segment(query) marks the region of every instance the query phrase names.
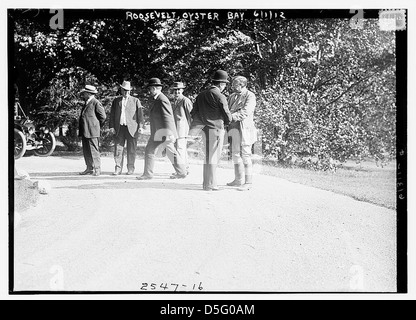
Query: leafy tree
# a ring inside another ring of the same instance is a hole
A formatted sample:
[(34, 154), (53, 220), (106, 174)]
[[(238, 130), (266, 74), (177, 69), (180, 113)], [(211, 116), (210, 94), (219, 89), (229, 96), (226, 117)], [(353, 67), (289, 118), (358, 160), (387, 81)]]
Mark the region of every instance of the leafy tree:
[(189, 94), (196, 94), (207, 84), (214, 69), (221, 67), (229, 71), (232, 76), (239, 74), (249, 77), (251, 87), (257, 94), (259, 101), (256, 116), (259, 128), (263, 131), (262, 140), (264, 153), (286, 163), (296, 162), (322, 169), (334, 167), (335, 161), (343, 162), (352, 157), (359, 159), (370, 155), (382, 161), (395, 154), (395, 53), (394, 35), (380, 31), (376, 21), (367, 21), (364, 29), (355, 30), (350, 27), (348, 20), (329, 19), (323, 20), (306, 20), (284, 20), (278, 23), (252, 20), (215, 23), (195, 23), (180, 21), (160, 25), (165, 44), (158, 49), (174, 77), (186, 80), (191, 87)]
[(65, 22), (65, 30), (52, 30), (39, 22), (26, 19), (18, 11), (14, 11), (15, 27), (15, 64), (20, 76), (19, 90), (29, 108), (45, 116), (57, 126), (65, 122), (75, 121), (79, 109), (76, 104), (78, 91), (87, 81), (100, 87), (100, 97), (108, 109), (122, 79), (131, 80), (135, 86), (134, 94), (147, 106), (146, 90), (143, 86), (150, 77), (159, 77), (166, 85), (179, 80), (187, 83), (186, 94), (193, 98), (208, 84), (214, 71), (220, 68), (227, 70), (231, 76), (244, 75), (249, 79), (249, 88), (257, 95), (256, 123), (262, 134), (262, 144), (264, 155), (288, 164), (294, 163), (319, 169), (328, 169), (351, 158), (359, 160), (371, 156), (382, 163), (395, 155), (396, 124), (395, 87), (395, 33), (380, 31), (376, 20), (366, 20), (363, 29), (352, 29), (347, 19), (287, 19), (275, 21), (255, 20), (190, 21), (181, 19), (137, 21), (117, 23), (112, 19), (72, 18)]

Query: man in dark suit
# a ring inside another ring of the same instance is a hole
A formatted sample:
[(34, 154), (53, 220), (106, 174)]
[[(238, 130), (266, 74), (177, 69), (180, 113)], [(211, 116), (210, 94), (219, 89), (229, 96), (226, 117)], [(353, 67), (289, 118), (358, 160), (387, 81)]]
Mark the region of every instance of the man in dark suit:
[(175, 170), (175, 174), (170, 177), (173, 179), (182, 179), (187, 176), (184, 161), (180, 158), (174, 145), (177, 138), (177, 134), (172, 107), (169, 100), (161, 91), (163, 86), (159, 78), (153, 78), (149, 80), (148, 87), (150, 98), (149, 100), (150, 106), (149, 114), (150, 118), (150, 126), (151, 132), (145, 151), (145, 164), (143, 176), (137, 177), (138, 180), (147, 180), (152, 179), (154, 174), (153, 172), (155, 160), (155, 152), (158, 147), (162, 149), (166, 148), (166, 153)]
[(228, 125), (232, 121), (232, 116), (229, 110), (226, 97), (222, 94), (228, 82), (228, 73), (222, 70), (217, 70), (213, 78), (212, 86), (198, 95), (194, 104), (191, 114), (193, 119), (190, 131), (189, 136), (196, 136), (202, 132), (205, 152), (205, 157), (203, 171), (203, 189), (207, 191), (216, 191), (220, 190), (217, 185), (216, 170), (218, 163), (220, 159), (223, 146), (224, 136), (224, 125)]
[(106, 118), (106, 113), (101, 103), (94, 96), (97, 92), (96, 88), (91, 85), (86, 85), (84, 89), (80, 93), (85, 102), (84, 106), (81, 111), (79, 122), (79, 136), (82, 137), (82, 143), (84, 159), (87, 167), (85, 171), (81, 172), (80, 175), (92, 174), (95, 176), (99, 176), (101, 172), (101, 165), (99, 147), (100, 127), (102, 127)]
[(129, 81), (124, 81), (120, 87), (122, 96), (115, 98), (112, 103), (109, 127), (114, 136), (115, 144), (114, 148), (115, 170), (113, 175), (119, 175), (122, 171), (124, 159), (124, 147), (126, 143), (127, 155), (127, 175), (133, 174), (135, 169), (135, 164), (137, 140), (138, 136), (143, 133), (143, 115), (141, 103), (138, 99), (130, 95), (131, 85)]

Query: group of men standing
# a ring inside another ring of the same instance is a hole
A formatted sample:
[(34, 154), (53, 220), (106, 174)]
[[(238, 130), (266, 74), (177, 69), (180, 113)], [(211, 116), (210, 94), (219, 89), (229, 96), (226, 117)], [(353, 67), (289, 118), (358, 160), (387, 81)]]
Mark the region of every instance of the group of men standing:
[[(255, 95), (247, 89), (247, 78), (239, 76), (232, 80), (233, 93), (227, 99), (223, 92), (229, 82), (227, 72), (218, 69), (212, 79), (212, 85), (197, 96), (194, 103), (182, 94), (185, 87), (182, 82), (175, 82), (171, 88), (173, 95), (172, 103), (162, 92), (163, 85), (158, 77), (148, 80), (147, 88), (150, 96), (149, 103), (150, 136), (145, 149), (145, 162), (143, 175), (137, 177), (138, 180), (149, 180), (153, 178), (156, 152), (161, 150), (165, 151), (175, 170), (170, 179), (185, 179), (189, 173), (187, 146), (189, 140), (202, 135), (205, 156), (203, 168), (203, 189), (207, 191), (219, 191), (216, 170), (220, 159), (226, 131), (230, 141), (235, 172), (235, 179), (226, 185), (238, 187), (240, 191), (249, 189), (252, 184), (252, 146), (257, 139), (257, 132), (254, 123), (254, 112), (256, 105)], [(114, 138), (114, 148), (115, 170), (112, 175), (121, 175), (124, 164), (124, 149), (126, 149), (127, 167), (127, 175), (132, 175), (135, 170), (135, 164), (137, 140), (144, 130), (143, 110), (140, 100), (130, 95), (132, 88), (130, 82), (124, 81), (120, 86), (121, 96), (114, 99), (112, 103), (109, 126)], [(91, 174), (98, 177), (101, 173), (100, 157), (98, 141), (106, 116), (104, 109), (94, 95), (98, 92), (95, 87), (88, 85), (80, 92), (85, 101), (79, 121), (79, 134), (82, 138), (83, 153), (87, 168), (80, 175)]]

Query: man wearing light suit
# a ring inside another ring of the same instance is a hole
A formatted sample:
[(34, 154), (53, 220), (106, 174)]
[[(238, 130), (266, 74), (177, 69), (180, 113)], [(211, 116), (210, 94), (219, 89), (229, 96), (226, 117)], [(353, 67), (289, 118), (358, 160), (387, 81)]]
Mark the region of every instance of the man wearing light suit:
[(171, 104), (169, 100), (161, 91), (163, 86), (159, 78), (151, 78), (147, 86), (150, 96), (149, 100), (150, 108), (149, 113), (151, 133), (145, 150), (145, 163), (144, 172), (142, 176), (137, 177), (138, 180), (148, 180), (152, 179), (154, 175), (155, 153), (158, 148), (162, 149), (166, 147), (166, 153), (176, 172), (169, 178), (174, 179), (182, 179), (187, 176), (184, 161), (180, 158), (174, 145), (177, 138), (177, 133)]
[(122, 96), (115, 98), (112, 103), (109, 128), (114, 135), (115, 144), (114, 148), (115, 170), (113, 175), (117, 175), (121, 174), (123, 168), (125, 143), (126, 144), (127, 154), (127, 175), (133, 175), (135, 168), (135, 164), (137, 140), (138, 136), (143, 133), (143, 117), (142, 106), (139, 99), (131, 96), (130, 92), (132, 89), (129, 81), (123, 81), (121, 88), (121, 92)]
[(229, 106), (232, 116), (232, 121), (230, 125), (228, 134), (231, 139), (232, 155), (235, 172), (235, 180), (227, 184), (229, 186), (236, 186), (242, 191), (250, 189), (252, 182), (253, 169), (252, 158), (252, 146), (257, 140), (257, 132), (254, 121), (254, 113), (256, 105), (256, 98), (253, 92), (247, 90), (247, 79), (241, 75), (233, 79), (232, 86), (234, 93), (229, 96), (228, 101)]
[(99, 146), (100, 129), (103, 125), (106, 118), (106, 113), (101, 103), (95, 98), (95, 94), (98, 93), (95, 87), (91, 85), (86, 85), (84, 89), (80, 93), (85, 102), (84, 107), (82, 108), (79, 120), (79, 136), (82, 137), (82, 144), (84, 159), (87, 167), (85, 171), (81, 172), (80, 175), (87, 175), (91, 174), (98, 177), (101, 173), (101, 166)]
[(183, 160), (188, 173), (189, 171), (189, 167), (187, 149), (187, 137), (189, 132), (191, 120), (191, 113), (193, 106), (191, 100), (187, 97), (183, 95), (183, 92), (185, 87), (182, 82), (175, 82), (171, 88), (173, 95), (172, 107), (178, 136), (178, 138), (176, 141), (176, 146), (179, 157)]

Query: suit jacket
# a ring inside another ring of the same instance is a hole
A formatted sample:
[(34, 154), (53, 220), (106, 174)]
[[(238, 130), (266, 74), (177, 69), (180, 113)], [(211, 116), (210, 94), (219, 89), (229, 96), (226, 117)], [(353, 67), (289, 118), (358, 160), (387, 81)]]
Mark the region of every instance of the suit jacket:
[(228, 107), (227, 99), (220, 91), (216, 86), (211, 86), (210, 88), (202, 92), (198, 95), (194, 104), (191, 114), (193, 118), (191, 128), (206, 126), (210, 128), (217, 129), (224, 129), (224, 125), (230, 124), (232, 117)]
[[(143, 125), (143, 115), (142, 106), (140, 102), (136, 97), (128, 96), (128, 98), (125, 109), (126, 119), (126, 124), (129, 132), (131, 136), (137, 138), (139, 134), (138, 132), (139, 128)], [(111, 110), (109, 128), (114, 128), (117, 136), (120, 129), (120, 120), (122, 109), (122, 96), (113, 99)]]
[(151, 134), (150, 138), (160, 142), (164, 136), (172, 135), (176, 138), (178, 137), (173, 114), (173, 110), (170, 102), (168, 98), (161, 92), (155, 100), (154, 96), (149, 99), (150, 105), (149, 115), (150, 117), (150, 124)]
[(193, 106), (191, 101), (189, 98), (182, 96), (178, 100), (173, 102), (172, 105), (175, 122), (178, 135), (178, 138), (183, 138), (187, 136), (189, 131), (191, 119), (190, 118), (190, 114), (192, 110)]
[(232, 115), (233, 122), (240, 122), (240, 127), (241, 133), (242, 145), (251, 145), (257, 141), (257, 130), (255, 126), (254, 119), (254, 113), (256, 105), (256, 99), (255, 94), (248, 90), (244, 90), (241, 94), (235, 93), (231, 94), (228, 99), (229, 108), (230, 108)]
[(82, 108), (79, 120), (79, 136), (87, 138), (96, 138), (100, 137), (100, 127), (102, 127), (106, 118), (106, 114), (104, 109), (101, 103), (94, 97)]

